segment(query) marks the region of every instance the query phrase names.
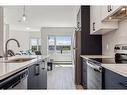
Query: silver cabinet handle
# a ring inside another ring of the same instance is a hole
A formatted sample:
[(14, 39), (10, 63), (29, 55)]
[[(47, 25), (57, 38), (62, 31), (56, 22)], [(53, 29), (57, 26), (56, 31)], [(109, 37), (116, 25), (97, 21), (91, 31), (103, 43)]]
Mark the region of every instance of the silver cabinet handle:
[(93, 31), (95, 31), (95, 22), (93, 22)]
[(110, 6), (108, 4), (107, 9), (107, 11), (110, 12)]
[(125, 88), (127, 88), (127, 84), (125, 83), (119, 82), (119, 86), (120, 85)]
[(45, 61), (43, 59), (42, 64), (42, 69), (45, 69)]
[(36, 64), (35, 67), (35, 75), (39, 75), (39, 64)]
[(110, 4), (110, 13), (112, 10), (112, 6)]

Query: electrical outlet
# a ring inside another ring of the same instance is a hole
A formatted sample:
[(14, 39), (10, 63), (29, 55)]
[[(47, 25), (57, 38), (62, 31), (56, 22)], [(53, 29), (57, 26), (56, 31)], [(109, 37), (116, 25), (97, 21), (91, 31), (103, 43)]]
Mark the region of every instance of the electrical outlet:
[(106, 48), (108, 51), (109, 49), (109, 45), (107, 43)]

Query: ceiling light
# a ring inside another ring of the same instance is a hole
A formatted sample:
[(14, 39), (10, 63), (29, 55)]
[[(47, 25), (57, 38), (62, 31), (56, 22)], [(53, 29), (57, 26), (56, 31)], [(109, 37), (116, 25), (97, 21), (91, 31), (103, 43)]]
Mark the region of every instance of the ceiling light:
[(26, 27), (26, 30), (30, 30), (30, 28), (28, 27)]
[(113, 19), (111, 18), (113, 17), (109, 17), (109, 20)]

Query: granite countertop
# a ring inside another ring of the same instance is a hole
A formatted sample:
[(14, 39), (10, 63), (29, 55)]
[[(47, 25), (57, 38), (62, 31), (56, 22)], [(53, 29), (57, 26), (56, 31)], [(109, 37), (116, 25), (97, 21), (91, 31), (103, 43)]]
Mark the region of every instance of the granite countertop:
[(0, 80), (1, 80), (17, 72), (30, 66), (34, 64), (36, 61), (41, 60), (42, 60), (49, 57), (49, 55), (35, 56), (31, 55), (33, 56), (19, 56), (9, 57), (8, 59), (9, 61), (12, 60), (20, 58), (34, 58), (32, 60), (18, 63), (6, 63), (4, 59), (2, 57), (0, 60)]
[(89, 58), (115, 58), (113, 56), (103, 55), (80, 55), (80, 57), (88, 59)]

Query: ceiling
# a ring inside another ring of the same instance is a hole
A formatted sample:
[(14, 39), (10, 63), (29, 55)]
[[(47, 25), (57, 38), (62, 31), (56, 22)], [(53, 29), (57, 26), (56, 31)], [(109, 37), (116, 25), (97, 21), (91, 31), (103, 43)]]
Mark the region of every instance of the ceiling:
[(21, 18), (23, 14), (23, 6), (5, 6), (4, 9), (4, 22), (7, 24), (9, 24), (11, 30), (27, 30), (25, 31), (29, 30), (25, 28), (29, 27), (31, 31), (39, 31), (41, 27), (75, 27), (76, 25), (76, 16), (79, 6), (25, 6), (26, 8), (26, 14), (27, 18), (26, 22), (19, 22), (19, 21)]

